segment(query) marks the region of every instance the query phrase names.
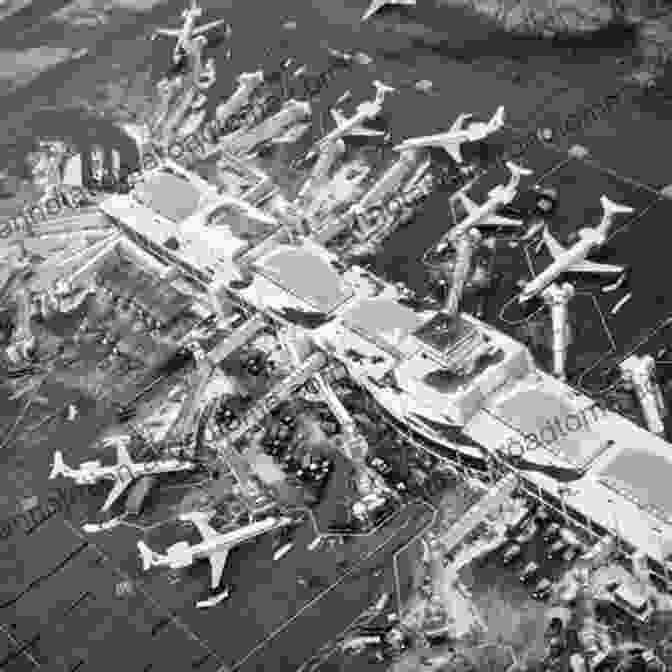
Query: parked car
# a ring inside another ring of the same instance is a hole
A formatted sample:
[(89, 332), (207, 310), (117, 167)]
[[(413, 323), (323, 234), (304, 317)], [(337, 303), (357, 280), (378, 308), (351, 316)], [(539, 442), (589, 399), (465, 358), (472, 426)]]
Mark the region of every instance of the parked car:
[(517, 544), (513, 544), (507, 548), (503, 555), (503, 561), (506, 565), (512, 562), (522, 554), (522, 548)]
[(523, 569), (521, 573), (519, 578), (522, 583), (526, 583), (537, 577), (540, 567), (538, 563), (532, 561), (527, 564)]
[(562, 555), (562, 560), (566, 563), (570, 563), (574, 561), (578, 556), (581, 552), (580, 548), (576, 546), (571, 546), (565, 550)]
[(265, 357), (261, 354), (255, 354), (249, 358), (245, 361), (244, 366), (248, 374), (254, 377), (258, 376), (264, 371)]
[(532, 540), (539, 530), (539, 525), (535, 521), (531, 521), (521, 532), (519, 535), (515, 537), (514, 542), (519, 545), (523, 545), (527, 543)]
[(548, 542), (559, 534), (561, 529), (561, 525), (555, 521), (549, 525), (544, 532), (543, 537), (544, 542)]
[(288, 445), (287, 443), (277, 438), (272, 441), (270, 446), (266, 449), (266, 453), (274, 457), (280, 457), (283, 452), (287, 449)]
[(290, 413), (286, 413), (281, 416), (280, 422), (285, 426), (290, 428), (295, 426), (296, 422), (296, 416)]
[(216, 418), (217, 422), (224, 425), (229, 429), (233, 428), (237, 421), (236, 413), (234, 411), (225, 401), (219, 407), (216, 414)]
[(384, 460), (378, 457), (373, 457), (369, 460), (367, 460), (369, 466), (383, 476), (389, 475), (393, 468)]
[(544, 188), (539, 185), (535, 185), (530, 188), (521, 192), (512, 203), (501, 207), (499, 212), (504, 216), (523, 219), (528, 219), (534, 216), (538, 217), (551, 216), (557, 207), (558, 199), (558, 195), (557, 190), (550, 188)]
[(300, 462), (292, 455), (287, 455), (282, 459), (281, 464), (282, 469), (288, 473), (293, 473), (298, 471), (301, 467)]
[(570, 548), (567, 542), (563, 539), (557, 539), (549, 548), (546, 555), (548, 559), (552, 558), (564, 552)]
[(547, 599), (550, 595), (552, 588), (552, 582), (547, 578), (542, 578), (536, 585), (532, 593), (532, 598), (539, 600), (543, 600)]

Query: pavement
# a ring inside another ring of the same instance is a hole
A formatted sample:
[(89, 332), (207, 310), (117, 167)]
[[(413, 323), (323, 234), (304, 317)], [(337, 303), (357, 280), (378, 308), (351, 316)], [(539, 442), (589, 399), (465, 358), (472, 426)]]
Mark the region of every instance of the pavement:
[[(155, 572), (141, 578), (135, 545), (139, 529), (123, 526), (87, 537), (59, 515), (50, 517), (27, 534), (18, 530), (2, 548), (0, 559), (9, 580), (0, 588), (0, 612), (3, 624), (16, 640), (7, 653), (9, 659), (23, 655), (17, 650), (23, 648), (48, 670), (71, 670), (78, 660), (85, 660), (83, 669), (105, 669), (107, 659), (140, 671), (151, 663), (169, 670), (202, 669), (295, 669), (367, 607), (385, 587), (393, 593), (392, 555), (424, 530), (434, 518), (426, 504), (410, 504), (394, 521), (366, 539), (357, 539), (337, 553), (304, 551), (314, 534), (309, 524), (297, 531), (294, 548), (279, 564), (273, 564), (270, 538), (232, 551), (226, 571), (227, 579), (234, 587), (231, 598), (205, 612), (193, 606), (202, 596), (210, 568), (203, 562), (172, 580), (173, 572)], [(296, 576), (313, 576), (314, 586), (297, 589)], [(371, 571), (381, 565), (387, 568), (379, 580), (371, 580)], [(343, 555), (347, 559), (345, 569), (335, 569), (335, 560)], [(127, 593), (117, 586), (128, 580)]]
[[(270, 566), (268, 541), (232, 553), (230, 572), (235, 588), (231, 599), (203, 614), (192, 608), (207, 584), (207, 566), (196, 566), (179, 584), (171, 585), (165, 573), (146, 575), (132, 599), (114, 597), (113, 582), (138, 571), (134, 548), (138, 531), (124, 526), (85, 540), (59, 516), (52, 517), (28, 536), (21, 533), (2, 545), (2, 562), (13, 582), (2, 587), (7, 605), (0, 609), (7, 669), (108, 669), (107, 661), (145, 671), (153, 661), (164, 669), (183, 670), (212, 653), (199, 669), (216, 669), (224, 663), (236, 669), (295, 669), (324, 640), (342, 629), (375, 596), (365, 571), (424, 528), (426, 510), (408, 507), (401, 522), (383, 530), (356, 554), (354, 569), (334, 579), (334, 566), (323, 567), (298, 551), (309, 542), (307, 530), (281, 564)], [(211, 99), (232, 91), (232, 77), (240, 72), (273, 67), (289, 55), (318, 72), (326, 62), (325, 47), (365, 51), (374, 59), (370, 66), (358, 66), (330, 83), (315, 104), (316, 120), (348, 88), (355, 103), (372, 96), (371, 79), (378, 78), (400, 89), (384, 106), (394, 139), (444, 130), (460, 112), (469, 111), (489, 117), (498, 104), (504, 104), (512, 128), (493, 144), (490, 160), (513, 139), (541, 126), (556, 126), (579, 106), (622, 88), (623, 69), (616, 60), (632, 56), (628, 41), (571, 50), (512, 40), (452, 8), (421, 8), (411, 29), (390, 18), (359, 25), (365, 0), (350, 0), (226, 3), (212, 1), (203, 3), (210, 14), (224, 13), (234, 26), (232, 61), (223, 61), (224, 48), (217, 52), (219, 78)], [(603, 118), (563, 137), (559, 147), (530, 146), (520, 160), (536, 172), (531, 179), (560, 188), (560, 209), (550, 228), (562, 238), (600, 215), (595, 207), (602, 193), (635, 207), (637, 212), (618, 226), (608, 244), (610, 261), (633, 265), (633, 300), (614, 316), (608, 315), (616, 298), (591, 285), (582, 289), (570, 308), (583, 332), (572, 366), (596, 373), (596, 379), (578, 381), (593, 390), (604, 384), (600, 373), (628, 352), (648, 352), (668, 334), (656, 329), (669, 313), (665, 292), (665, 246), (658, 241), (669, 220), (669, 202), (657, 194), (671, 174), (668, 154), (659, 150), (668, 125), (661, 102), (631, 89), (624, 102)], [(5, 48), (23, 48), (65, 38), (90, 51), (77, 62), (55, 66), (4, 101), (6, 113), (0, 128), (8, 158), (22, 156), (36, 135), (65, 135), (84, 146), (102, 138), (131, 155), (134, 146), (109, 124), (71, 107), (72, 101), (88, 99), (94, 109), (102, 87), (120, 72), (159, 72), (167, 66), (170, 44), (145, 42), (143, 37), (154, 25), (174, 23), (180, 3), (172, 1), (140, 16), (120, 12), (106, 25), (77, 35), (45, 18), (65, 3), (59, 0), (41, 5), (39, 17), (20, 12), (0, 25)], [(13, 511), (12, 498), (44, 492), (52, 449), (65, 445), (85, 459), (94, 436), (113, 418), (108, 406), (96, 404), (75, 423), (57, 422), (34, 443), (18, 441), (2, 454), (4, 506)], [(417, 260), (446, 229), (446, 195), (436, 195), (413, 224), (393, 234), (376, 264), (392, 278), (422, 288), (425, 276)], [(544, 266), (546, 259), (503, 247), (497, 256), (504, 279), (486, 318), (497, 326), (513, 330), (499, 315), (519, 276)], [(268, 584), (294, 586), (300, 563), (304, 571), (323, 572), (328, 587), (302, 596), (281, 591), (270, 600)], [(564, 149), (578, 142), (591, 150), (591, 160), (569, 160)], [(416, 92), (411, 85), (422, 78), (434, 81), (432, 95)], [(82, 602), (66, 616), (66, 611), (89, 589), (99, 610)], [(37, 414), (50, 412), (67, 397), (55, 390), (52, 403)], [(3, 404), (5, 427), (21, 405)], [(280, 32), (277, 27), (287, 20), (297, 20), (297, 30)], [(175, 528), (157, 535), (167, 544), (176, 541)], [(503, 171), (497, 164), (482, 183), (498, 180)], [(153, 637), (150, 625), (170, 619)], [(46, 612), (44, 604), (60, 604), (62, 612)], [(78, 646), (89, 662), (77, 667)], [(64, 621), (70, 636), (52, 626)], [(27, 642), (33, 642), (23, 654), (12, 655)]]

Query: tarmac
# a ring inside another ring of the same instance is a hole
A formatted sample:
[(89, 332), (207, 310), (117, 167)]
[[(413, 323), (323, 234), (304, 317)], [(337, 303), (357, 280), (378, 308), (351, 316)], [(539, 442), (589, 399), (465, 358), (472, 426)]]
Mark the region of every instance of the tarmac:
[[(233, 552), (227, 571), (235, 590), (229, 600), (204, 613), (193, 608), (207, 584), (207, 566), (198, 566), (175, 586), (164, 573), (144, 575), (132, 595), (115, 596), (115, 585), (128, 576), (137, 578), (136, 528), (122, 527), (87, 538), (57, 514), (28, 535), (18, 533), (0, 547), (2, 567), (11, 581), (2, 586), (0, 667), (9, 670), (47, 669), (80, 670), (128, 666), (131, 670), (170, 669), (296, 669), (312, 652), (346, 626), (377, 595), (366, 569), (381, 562), (387, 567), (380, 584), (393, 589), (391, 555), (428, 524), (428, 512), (424, 504), (407, 507), (400, 519), (354, 550), (352, 567), (340, 575), (332, 559), (319, 564), (314, 554), (301, 554), (313, 531), (299, 530), (295, 549), (276, 565), (271, 563), (270, 540)], [(627, 43), (553, 50), (535, 41), (513, 42), (456, 9), (419, 8), (414, 30), (397, 29), (395, 15), (360, 27), (359, 18), (366, 3), (358, 0), (268, 3), (252, 0), (228, 5), (223, 13), (234, 26), (231, 62), (219, 62), (218, 81), (210, 96), (214, 100), (232, 90), (231, 78), (242, 71), (275, 66), (289, 55), (319, 71), (326, 61), (324, 46), (367, 52), (374, 61), (337, 77), (319, 97), (315, 119), (348, 88), (356, 102), (371, 97), (371, 79), (378, 78), (401, 89), (385, 103), (385, 116), (396, 139), (442, 131), (463, 111), (490, 116), (497, 105), (504, 104), (512, 127), (492, 145), (490, 161), (515, 138), (539, 127), (556, 126), (579, 106), (622, 87), (621, 77), (633, 50)], [(583, 225), (592, 225), (599, 215), (599, 195), (636, 207), (635, 214), (616, 228), (607, 247), (610, 262), (631, 264), (633, 300), (614, 316), (608, 314), (619, 296), (601, 294), (593, 284), (582, 288), (570, 308), (582, 330), (571, 364), (585, 373), (578, 383), (593, 391), (605, 387), (602, 373), (637, 345), (637, 352), (651, 351), (667, 339), (666, 329), (656, 330), (670, 312), (665, 290), (666, 247), (658, 241), (669, 220), (670, 203), (658, 193), (671, 174), (668, 154), (659, 151), (669, 123), (663, 103), (632, 89), (623, 103), (604, 118), (562, 139), (562, 148), (531, 146), (520, 161), (536, 171), (529, 180), (560, 189), (560, 208), (550, 227), (561, 240)], [(169, 45), (139, 39), (155, 25), (174, 23), (180, 3), (172, 2), (143, 15), (143, 21), (121, 15), (88, 37), (92, 50), (75, 64), (58, 65), (9, 98), (0, 136), (13, 139), (7, 155), (20, 156), (35, 135), (69, 135), (85, 143), (106, 139), (127, 154), (133, 149), (107, 121), (91, 127), (80, 111), (55, 112), (111, 77), (114, 62), (132, 70), (145, 59), (145, 66), (157, 72), (168, 63)], [(56, 421), (33, 442), (18, 438), (3, 451), (2, 510), (11, 513), (18, 497), (45, 492), (52, 449), (66, 446), (75, 459), (90, 459), (89, 443), (113, 417), (109, 403), (99, 404), (62, 385), (47, 394), (50, 404), (36, 405), (31, 424), (73, 399), (85, 410), (76, 422)], [(388, 240), (375, 264), (392, 278), (421, 289), (425, 281), (419, 257), (448, 227), (445, 195), (436, 195), (420, 217)], [(501, 307), (514, 294), (516, 280), (547, 262), (522, 248), (511, 250), (503, 242), (496, 258), (503, 280), (484, 319), (510, 331), (518, 326), (500, 318)], [(59, 1), (39, 6), (41, 18), (21, 13), (0, 24), (0, 33), (6, 48), (40, 42), (47, 33), (56, 37), (56, 26), (42, 19), (65, 3)], [(300, 595), (289, 590), (300, 570), (321, 574), (323, 585)], [(591, 160), (569, 159), (563, 149), (578, 142), (591, 150)], [(4, 427), (10, 426), (22, 403), (2, 401)], [(413, 90), (413, 82), (428, 78), (435, 84), (431, 96)], [(497, 165), (477, 189), (495, 184), (506, 172)], [(160, 548), (177, 541), (174, 527), (156, 536)], [(277, 27), (290, 18), (297, 21), (297, 30), (280, 33)], [(205, 2), (209, 15), (223, 12), (221, 3)], [(151, 627), (167, 622), (154, 636)]]

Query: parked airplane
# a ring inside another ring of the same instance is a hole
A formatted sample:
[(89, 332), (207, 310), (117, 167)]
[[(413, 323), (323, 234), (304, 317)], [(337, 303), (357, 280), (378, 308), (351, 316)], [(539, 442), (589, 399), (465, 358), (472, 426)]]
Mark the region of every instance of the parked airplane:
[(453, 241), (458, 239), (473, 227), (497, 227), (501, 226), (520, 227), (523, 223), (519, 220), (505, 217), (495, 214), (496, 209), (510, 203), (516, 197), (521, 177), (525, 175), (530, 175), (533, 171), (521, 167), (509, 161), (506, 164), (511, 173), (511, 177), (508, 184), (496, 186), (488, 192), (489, 200), (478, 207), (462, 190), (451, 196), (451, 202), (455, 199), (460, 200), (468, 215), (448, 232), (448, 238)]
[(78, 469), (74, 469), (66, 465), (61, 451), (54, 451), (53, 465), (49, 478), (60, 476), (74, 479), (78, 485), (91, 485), (103, 479), (115, 481), (101, 510), (107, 511), (136, 479), (152, 474), (169, 473), (193, 470), (198, 466), (194, 463), (172, 459), (161, 460), (146, 462), (133, 462), (123, 442), (119, 441), (116, 443), (117, 453), (117, 465), (103, 466), (99, 460), (90, 461), (81, 463)]
[(365, 21), (378, 11), (384, 6), (391, 5), (416, 6), (416, 0), (373, 0), (368, 8), (362, 17), (361, 21)]
[(586, 261), (586, 257), (596, 248), (600, 247), (605, 242), (615, 214), (630, 214), (635, 210), (628, 206), (616, 204), (603, 195), (600, 200), (603, 211), (602, 221), (595, 228), (582, 228), (579, 232), (580, 240), (570, 248), (563, 247), (550, 233), (546, 227), (543, 232), (543, 240), (554, 259), (550, 266), (523, 287), (518, 299), (521, 304), (538, 294), (563, 273), (620, 274), (626, 270), (623, 266)]
[(376, 95), (374, 100), (361, 103), (357, 106), (355, 114), (347, 119), (340, 111), (333, 109), (329, 112), (338, 126), (316, 143), (318, 150), (322, 150), (325, 146), (346, 135), (371, 136), (383, 136), (386, 132), (363, 127), (362, 123), (373, 119), (380, 114), (385, 95), (396, 90), (392, 87), (374, 79), (373, 84), (376, 89)]
[(219, 586), (229, 552), (241, 543), (255, 538), (267, 532), (279, 529), (293, 523), (290, 517), (269, 517), (257, 522), (252, 523), (230, 532), (219, 533), (207, 523), (212, 514), (197, 512), (181, 515), (179, 520), (192, 522), (197, 528), (204, 541), (193, 546), (184, 541), (177, 543), (168, 548), (165, 555), (154, 552), (142, 540), (137, 543), (145, 572), (154, 566), (166, 566), (176, 569), (190, 566), (195, 560), (207, 558), (211, 565), (211, 585), (213, 590)]
[(173, 37), (178, 38), (173, 53), (173, 60), (174, 64), (178, 65), (187, 54), (190, 43), (194, 38), (222, 25), (226, 24), (227, 37), (231, 31), (230, 26), (222, 19), (218, 20), (196, 27), (197, 20), (201, 17), (203, 12), (202, 8), (198, 6), (197, 0), (191, 0), (191, 5), (182, 12), (183, 24), (180, 29), (162, 28), (156, 29), (152, 35), (151, 39), (153, 40), (160, 36)]
[(393, 149), (399, 151), (415, 148), (441, 147), (451, 156), (456, 163), (463, 163), (460, 147), (465, 142), (474, 142), (482, 140), (501, 129), (504, 124), (504, 106), (499, 106), (489, 122), (472, 122), (467, 128), (463, 128), (465, 122), (474, 115), (468, 113), (459, 115), (448, 132), (438, 134), (407, 139), (402, 142)]

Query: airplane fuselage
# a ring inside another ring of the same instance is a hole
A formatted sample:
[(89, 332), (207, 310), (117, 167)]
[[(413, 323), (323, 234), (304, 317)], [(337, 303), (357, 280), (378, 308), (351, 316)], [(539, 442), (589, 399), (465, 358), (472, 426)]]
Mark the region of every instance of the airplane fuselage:
[(380, 108), (375, 112), (367, 109), (365, 110), (358, 110), (355, 114), (329, 133), (318, 142), (318, 147), (322, 148), (328, 144), (338, 139), (347, 134), (350, 130), (363, 122), (368, 121), (374, 118), (380, 109)]
[(112, 480), (134, 480), (147, 475), (162, 473), (168, 473), (184, 471), (193, 469), (194, 465), (190, 463), (174, 459), (140, 463), (135, 463), (130, 466), (124, 464), (106, 467), (98, 467), (88, 472), (81, 469), (71, 474), (74, 479), (86, 483), (94, 483), (99, 480), (105, 479)]
[(272, 530), (285, 526), (291, 521), (287, 518), (278, 518), (273, 517), (252, 523), (241, 528), (204, 541), (191, 547), (190, 549), (194, 559), (204, 559), (219, 551), (225, 551), (231, 549), (240, 544), (253, 539)]
[(563, 273), (570, 271), (572, 266), (585, 260), (592, 250), (596, 246), (594, 242), (589, 240), (581, 240), (565, 252), (557, 257), (552, 264), (531, 281), (525, 285), (520, 295), (519, 300), (521, 303), (526, 301), (542, 291)]
[(176, 64), (180, 61), (185, 54), (192, 39), (192, 35), (196, 24), (197, 19), (200, 13), (186, 11), (184, 22), (176, 42), (173, 52), (173, 59)]
[(174, 459), (140, 463), (134, 463), (131, 468), (121, 465), (115, 468), (117, 473), (121, 476), (122, 472), (128, 473), (132, 479), (136, 479), (147, 475), (161, 473), (170, 473), (191, 470), (194, 466), (190, 463)]
[(472, 122), (469, 126), (467, 130), (464, 131), (465, 136), (473, 142), (484, 139), (494, 131), (490, 124), (481, 122)]
[(450, 133), (428, 136), (422, 136), (405, 140), (398, 145), (400, 150), (412, 148), (435, 147), (443, 147), (447, 144), (454, 143), (462, 143), (470, 140), (470, 134), (463, 131), (459, 131), (454, 133)]
[(453, 227), (449, 233), (449, 238), (456, 239), (466, 234), (471, 229), (480, 225), (486, 218), (494, 213), (498, 207), (505, 202), (499, 199), (491, 199), (485, 203), (479, 208)]

